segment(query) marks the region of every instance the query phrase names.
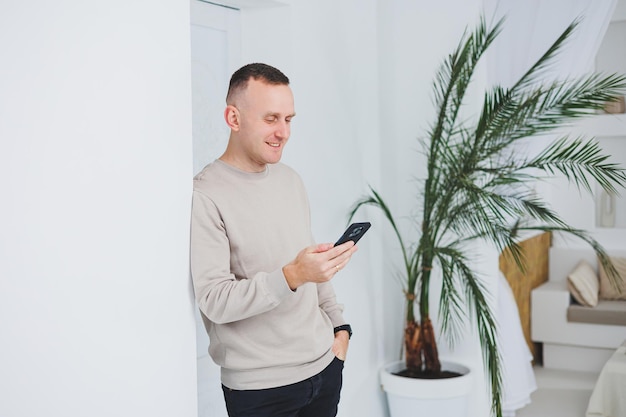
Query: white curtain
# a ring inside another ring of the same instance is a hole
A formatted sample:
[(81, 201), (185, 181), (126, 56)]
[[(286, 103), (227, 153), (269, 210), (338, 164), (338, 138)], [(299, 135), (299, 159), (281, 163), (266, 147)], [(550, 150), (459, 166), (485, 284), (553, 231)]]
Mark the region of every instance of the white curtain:
[(550, 78), (561, 78), (583, 74), (593, 69), (596, 54), (606, 31), (617, 2), (617, 0), (596, 1), (592, 0), (485, 0), (486, 18), (495, 21), (504, 16), (505, 20), (502, 31), (490, 49), (488, 56), (488, 76), (490, 84), (497, 83), (505, 87), (510, 86), (538, 59), (566, 28), (571, 23), (579, 17), (581, 22), (560, 53), (551, 71), (546, 74)]
[(517, 410), (525, 406), (531, 402), (530, 394), (538, 388), (531, 363), (533, 358), (524, 336), (517, 306), (513, 293), (504, 275), (500, 272), (498, 283), (498, 305), (497, 310), (498, 326), (498, 343), (502, 359), (503, 381), (503, 417), (513, 417)]
[[(618, 0), (523, 0), (485, 0), (485, 10), (486, 18), (495, 22), (501, 18), (505, 18), (502, 31), (487, 53), (487, 81), (489, 85), (499, 84), (504, 87), (510, 87), (539, 59), (573, 21), (580, 20), (576, 29), (562, 48), (550, 68), (544, 72), (546, 80), (564, 79), (579, 76), (594, 70), (596, 55), (616, 6)], [(533, 155), (545, 147), (548, 137), (541, 140), (528, 140), (519, 142), (519, 151)]]

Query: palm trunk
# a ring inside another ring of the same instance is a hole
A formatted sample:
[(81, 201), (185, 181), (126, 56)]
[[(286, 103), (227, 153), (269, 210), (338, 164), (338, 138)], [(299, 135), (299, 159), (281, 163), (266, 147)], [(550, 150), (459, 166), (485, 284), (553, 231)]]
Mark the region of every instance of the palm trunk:
[(435, 336), (431, 320), (428, 317), (422, 320), (421, 326), (415, 321), (408, 321), (405, 330), (405, 353), (406, 367), (409, 374), (414, 375), (426, 374), (435, 375), (441, 373), (441, 368)]
[[(422, 261), (422, 269), (423, 273), (421, 282), (420, 295), (420, 311), (421, 325), (415, 319), (413, 307), (415, 298), (414, 293), (414, 287), (410, 287), (407, 297), (408, 304), (407, 319), (405, 330), (405, 356), (407, 372), (411, 375), (418, 376), (423, 374), (432, 375), (438, 375), (441, 371), (441, 367), (438, 354), (437, 344), (433, 327), (429, 314), (429, 292), (430, 276), (432, 268), (432, 261), (430, 256), (425, 255)], [(426, 234), (421, 237), (424, 239)]]
[(428, 374), (439, 374), (441, 371), (441, 364), (440, 364), (434, 330), (430, 318), (428, 317), (422, 319), (420, 336), (422, 352), (424, 364), (424, 372)]
[(405, 357), (407, 370), (412, 374), (416, 374), (422, 371), (422, 345), (420, 335), (420, 326), (416, 321), (412, 320), (407, 322), (405, 329)]

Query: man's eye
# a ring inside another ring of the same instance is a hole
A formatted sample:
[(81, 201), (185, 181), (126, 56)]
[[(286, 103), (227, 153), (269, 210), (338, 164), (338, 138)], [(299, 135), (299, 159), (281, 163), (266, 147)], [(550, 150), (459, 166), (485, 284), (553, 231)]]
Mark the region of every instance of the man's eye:
[(275, 117), (270, 117), (265, 119), (267, 123), (272, 123), (276, 122), (277, 118)]

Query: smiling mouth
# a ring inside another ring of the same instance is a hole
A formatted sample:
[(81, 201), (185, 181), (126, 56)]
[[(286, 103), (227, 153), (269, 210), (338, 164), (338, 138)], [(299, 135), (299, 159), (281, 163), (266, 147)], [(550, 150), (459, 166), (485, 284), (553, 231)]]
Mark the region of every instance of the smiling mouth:
[(267, 144), (271, 147), (277, 148), (280, 147), (281, 144), (279, 143), (273, 143), (267, 142)]

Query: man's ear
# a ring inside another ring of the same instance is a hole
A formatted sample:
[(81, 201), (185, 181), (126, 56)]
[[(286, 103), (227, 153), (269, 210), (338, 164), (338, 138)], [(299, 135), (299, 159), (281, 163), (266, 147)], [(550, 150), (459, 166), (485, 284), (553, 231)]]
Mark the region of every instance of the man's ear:
[(230, 129), (234, 131), (238, 131), (240, 127), (240, 114), (237, 108), (232, 105), (228, 105), (225, 109), (224, 113), (224, 117), (226, 122)]

